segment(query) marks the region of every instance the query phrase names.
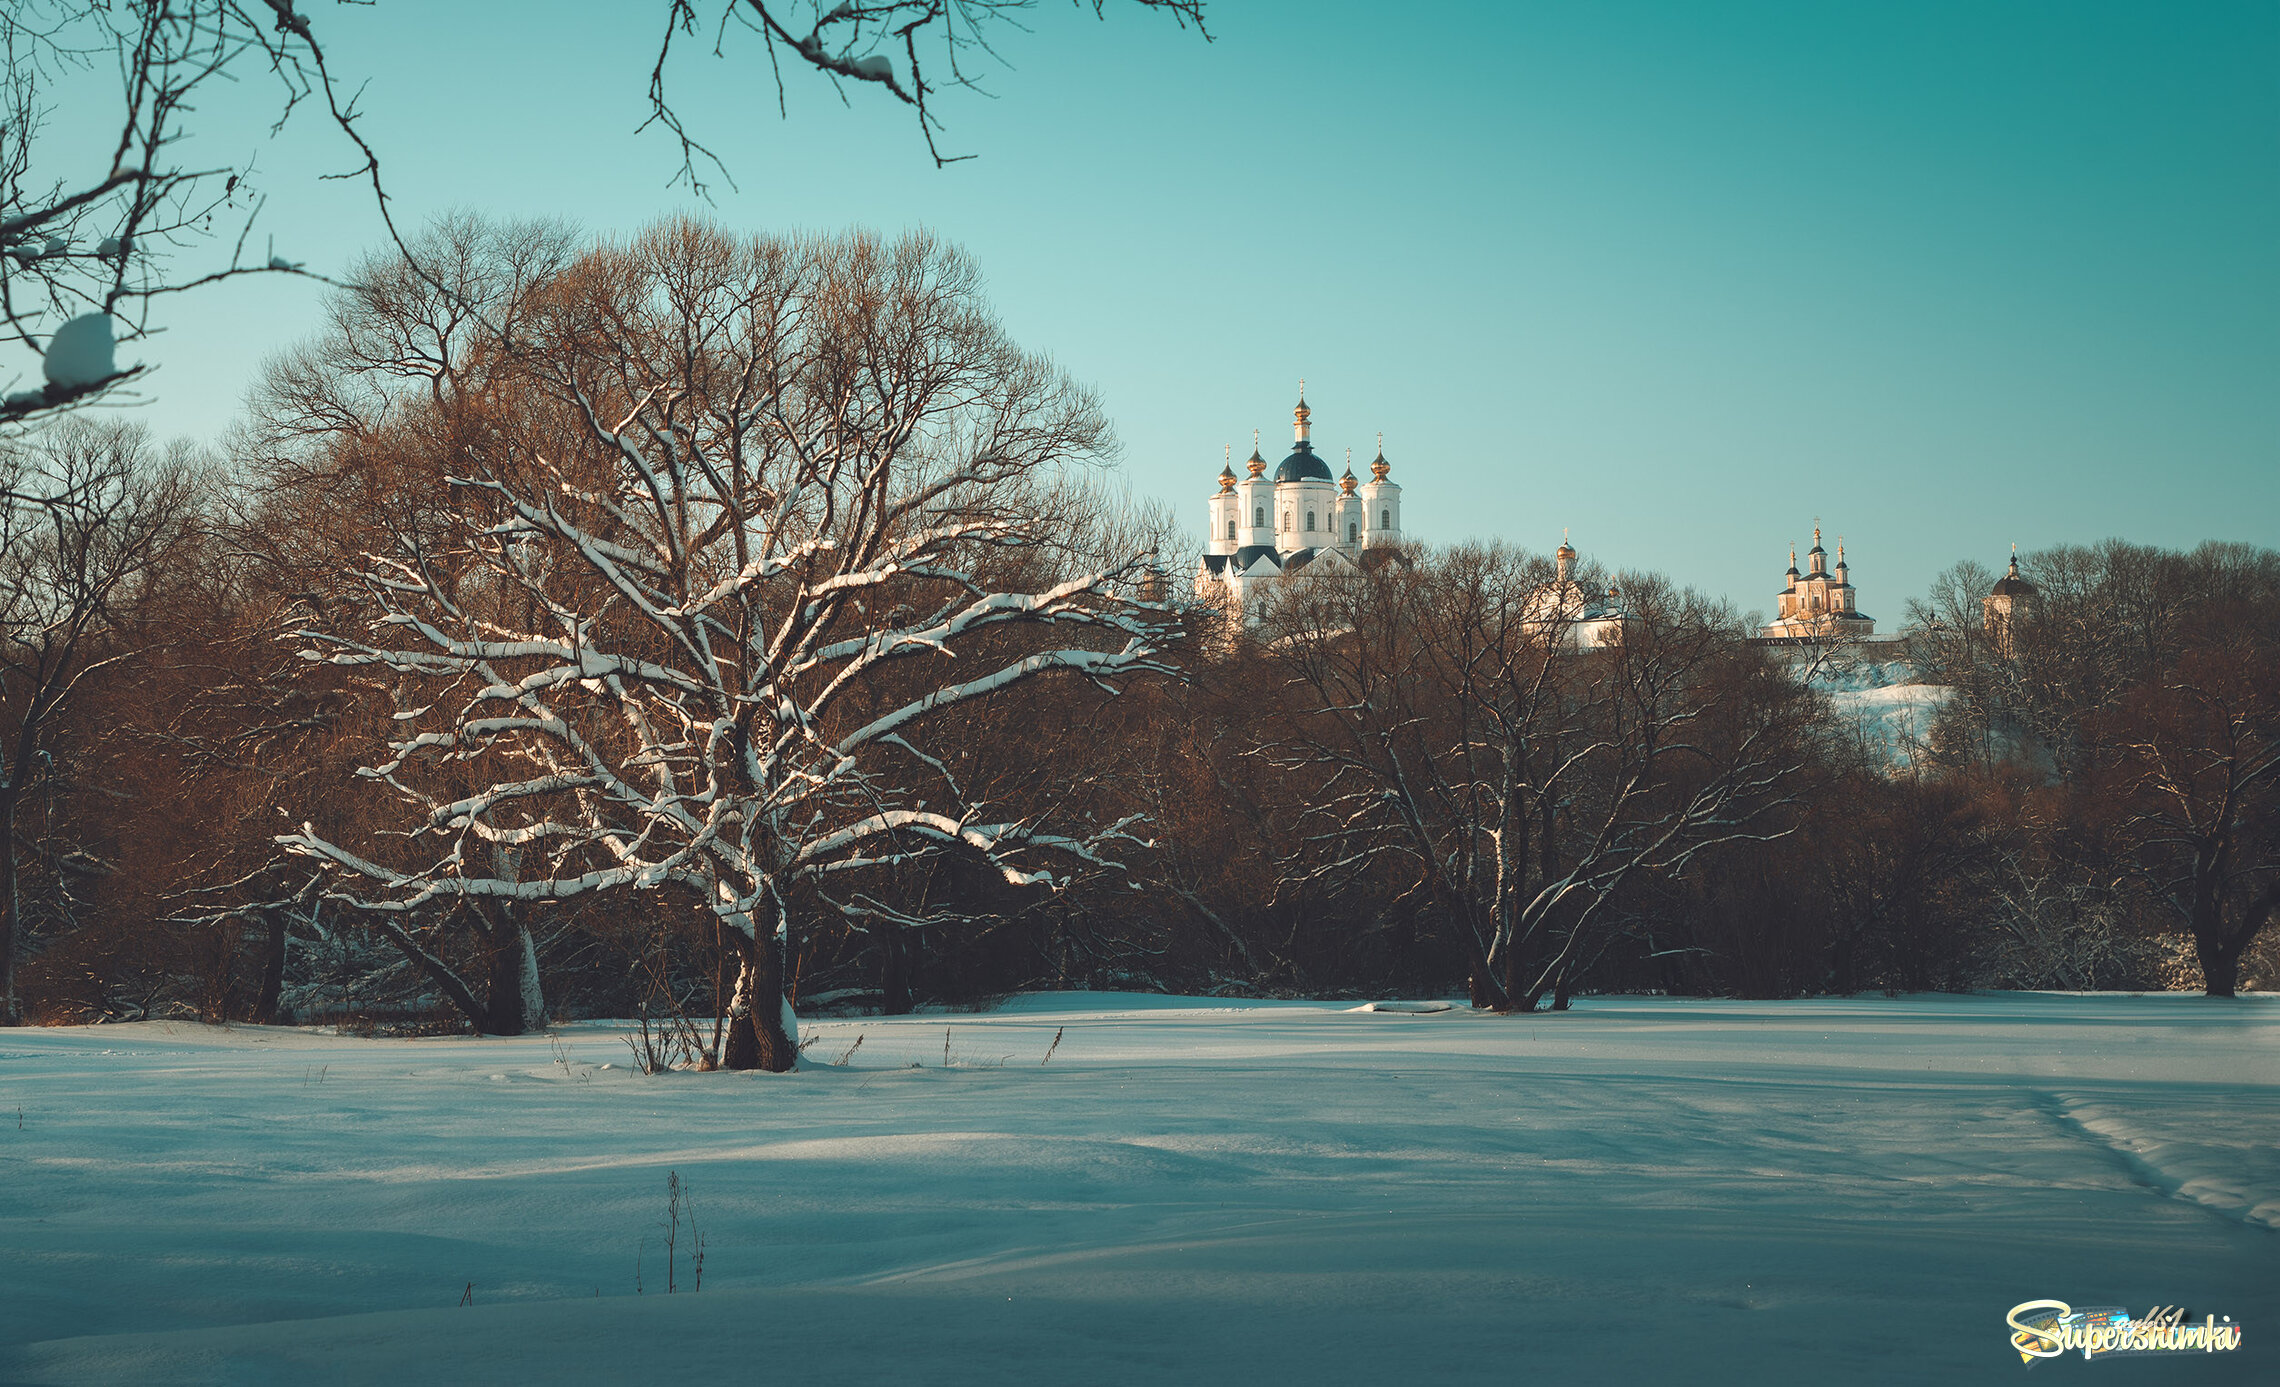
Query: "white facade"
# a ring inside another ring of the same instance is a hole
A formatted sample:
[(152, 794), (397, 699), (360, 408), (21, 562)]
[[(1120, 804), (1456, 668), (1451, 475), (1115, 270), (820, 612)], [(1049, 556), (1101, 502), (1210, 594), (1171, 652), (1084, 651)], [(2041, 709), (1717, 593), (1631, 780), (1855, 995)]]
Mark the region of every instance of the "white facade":
[(1302, 393), (1294, 412), (1294, 449), (1268, 476), (1268, 465), (1256, 445), (1240, 480), (1229, 463), (1219, 476), (1219, 490), (1209, 498), (1209, 537), (1195, 577), (1198, 596), (1227, 599), (1241, 609), (1262, 585), (1306, 572), (1354, 571), (1395, 551), (1401, 543), (1401, 487), (1389, 480), (1390, 465), (1383, 456), (1382, 434), (1368, 484), (1356, 480), (1349, 462), (1343, 477), (1335, 481), (1311, 442), (1311, 413)]
[(1556, 581), (1537, 590), (1527, 602), (1524, 620), (1533, 633), (1569, 646), (1586, 649), (1621, 644), (1628, 618), (1621, 605), (1619, 592), (1611, 585), (1604, 597), (1585, 590), (1572, 576), (1577, 553), (1564, 538), (1556, 554)]

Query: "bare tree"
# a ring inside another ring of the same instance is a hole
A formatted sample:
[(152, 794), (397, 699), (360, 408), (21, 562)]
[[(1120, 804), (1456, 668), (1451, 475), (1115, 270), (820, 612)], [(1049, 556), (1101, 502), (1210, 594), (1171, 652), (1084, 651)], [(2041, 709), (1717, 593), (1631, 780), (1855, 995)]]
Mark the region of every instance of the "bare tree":
[(2069, 890), (2105, 893), (2118, 872), (2132, 876), (2173, 928), (2190, 937), (2210, 995), (2232, 995), (2241, 958), (2280, 906), (2280, 683), (2280, 555), (2243, 545), (2208, 544), (2186, 554), (2111, 541), (2029, 555), (2022, 564), (2040, 590), (2035, 610), (1997, 642), (1979, 632), (1973, 607), (1989, 579), (1983, 570), (1961, 565), (1943, 579), (1935, 607), (1920, 610), (1916, 645), (1936, 676), (1962, 690), (1942, 713), (1934, 739), (1974, 749), (1969, 768), (2019, 780), (2025, 801), (2039, 806), (2035, 835), (2073, 877)]
[[(255, 240), (264, 199), (252, 161), (199, 167), (181, 160), (210, 96), (253, 78), (271, 83), (277, 99), (270, 134), (308, 107), (339, 132), (354, 162), (337, 176), (366, 183), (385, 231), (413, 273), (441, 289), (445, 275), (414, 258), (396, 226), (378, 152), (363, 134), (354, 91), (345, 94), (310, 17), (289, 0), (20, 0), (0, 10), (0, 330), (24, 355), (12, 388), (0, 387), (0, 425), (27, 421), (95, 399), (145, 373), (141, 363), (120, 364), (116, 349), (162, 328), (162, 301), (249, 273), (325, 276)], [(758, 33), (782, 97), (782, 59), (823, 74), (837, 86), (874, 88), (913, 109), (937, 165), (953, 161), (935, 146), (937, 100), (948, 89), (977, 87), (976, 62), (996, 59), (991, 40), (1035, 0), (851, 0), (827, 8), (816, 0), (722, 0), (712, 14), (695, 0), (666, 0), (664, 37), (649, 76), (650, 121), (669, 130), (678, 144), (681, 176), (702, 196), (699, 164), (726, 171), (685, 127), (668, 96), (667, 69), (673, 47), (711, 29), (717, 56), (731, 27)], [(1131, 0), (1135, 3), (1203, 31), (1204, 0)], [(86, 139), (97, 91), (110, 96), (103, 140)], [(76, 113), (67, 128), (54, 123), (58, 108)]]
[(0, 1024), (21, 1024), (15, 974), (25, 935), (19, 876), (18, 812), (30, 790), (53, 766), (42, 735), (93, 675), (134, 655), (135, 647), (113, 640), (124, 617), (194, 529), (197, 505), (197, 475), (182, 455), (154, 461), (139, 429), (72, 422), (29, 448), (17, 447), (0, 459), (15, 472), (6, 502), (0, 502), (0, 715), (0, 933)]
[[(248, 273), (306, 274), (303, 264), (251, 247), (262, 202), (251, 163), (200, 167), (180, 161), (204, 98), (256, 74), (275, 84), (279, 126), (305, 103), (319, 104), (362, 154), (376, 193), (378, 164), (355, 129), (355, 113), (336, 100), (324, 57), (307, 22), (287, 0), (27, 0), (0, 8), (0, 43), (7, 65), (0, 87), (0, 326), (38, 382), (10, 390), (0, 402), (0, 424), (27, 421), (98, 397), (143, 373), (140, 364), (119, 365), (114, 348), (157, 330), (162, 300)], [(88, 141), (98, 93), (109, 88), (108, 138)], [(77, 113), (68, 127), (54, 123), (58, 107)]]
[(2092, 723), (2101, 765), (2092, 782), (2123, 811), (2115, 830), (2121, 852), (2191, 938), (2209, 996), (2234, 996), (2241, 958), (2260, 931), (2280, 912), (2280, 647), (2269, 630), (2248, 629), (2186, 648), (2172, 667), (2143, 682), (2115, 709)]
[(1470, 967), (1475, 1005), (1533, 1011), (1549, 991), (1557, 1007), (1615, 938), (1613, 901), (1636, 876), (1682, 870), (1695, 855), (1721, 844), (1782, 836), (1766, 818), (1789, 800), (1815, 717), (1811, 697), (1742, 643), (1730, 615), (1648, 578), (1625, 582), (1621, 640), (1596, 647), (1575, 640), (1576, 613), (1541, 596), (1560, 580), (1550, 563), (1497, 549), (1460, 549), (1353, 578), (1299, 585), (1263, 624), (1290, 683), (1290, 730), (1268, 754), (1313, 791), (1288, 882), (1394, 866), (1411, 885), (1393, 908), (1423, 909), (1448, 921)]
[[(1007, 28), (1021, 29), (1020, 16), (1036, 8), (1036, 0), (837, 0), (827, 7), (822, 0), (665, 0), (666, 29), (649, 79), (650, 122), (667, 129), (677, 142), (682, 162), (678, 178), (702, 196), (705, 190), (700, 163), (725, 176), (725, 166), (684, 124), (670, 98), (667, 68), (676, 43), (698, 42), (709, 29), (713, 55), (723, 55), (731, 28), (757, 34), (767, 57), (783, 112), (783, 62), (823, 74), (845, 98), (849, 89), (875, 89), (912, 110), (937, 168), (973, 155), (945, 155), (937, 143), (939, 100), (947, 90), (980, 89), (980, 64), (1004, 62), (992, 43)], [(1204, 23), (1205, 0), (1130, 0), (1134, 5), (1168, 14), (1184, 29), (1191, 25), (1209, 42)], [(1080, 8), (1087, 3), (1104, 18), (1108, 0), (1074, 0)]]
[(2151, 940), (2141, 931), (2131, 931), (2116, 881), (2096, 879), (2038, 851), (2039, 845), (2028, 841), (1989, 854), (1987, 890), (1994, 929), (1987, 932), (1974, 963), (1994, 986), (2088, 990), (2142, 973)]
[(389, 671), (402, 732), (369, 772), (415, 808), (410, 835), (386, 860), (306, 828), (280, 841), (346, 874), (338, 893), (383, 923), (438, 906), (517, 907), (613, 888), (682, 891), (712, 912), (740, 961), (724, 1062), (733, 1067), (789, 1068), (795, 1057), (784, 960), (814, 913), (899, 922), (870, 884), (877, 875), (947, 852), (972, 857), (1012, 886), (1053, 885), (1053, 858), (1100, 862), (1132, 824), (1058, 824), (982, 801), (958, 774), (964, 728), (1012, 685), (1057, 674), (1102, 684), (1157, 670), (1170, 613), (1142, 597), (1149, 555), (1090, 551), (1065, 471), (1109, 444), (1097, 403), (1048, 364), (1013, 347), (983, 308), (971, 260), (927, 237), (734, 240), (701, 226), (674, 223), (580, 261), (549, 285), (525, 339), (505, 344), (487, 389), (435, 436), (455, 450), (450, 526), (400, 526), (362, 570), (369, 625), (307, 627), (312, 658), (353, 670)]

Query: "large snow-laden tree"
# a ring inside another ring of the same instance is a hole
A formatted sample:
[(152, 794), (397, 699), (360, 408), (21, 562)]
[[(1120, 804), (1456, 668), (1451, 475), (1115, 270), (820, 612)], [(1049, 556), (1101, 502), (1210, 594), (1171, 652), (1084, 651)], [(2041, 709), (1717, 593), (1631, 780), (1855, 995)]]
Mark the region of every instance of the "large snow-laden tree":
[(1683, 869), (1705, 850), (1787, 833), (1776, 812), (1793, 801), (1817, 723), (1812, 697), (1744, 645), (1730, 613), (1650, 577), (1624, 583), (1621, 639), (1603, 645), (1577, 639), (1581, 619), (1569, 605), (1543, 599), (1567, 581), (1550, 562), (1492, 546), (1428, 554), (1351, 578), (1296, 586), (1266, 614), (1270, 658), (1285, 677), (1284, 724), (1265, 754), (1311, 788), (1283, 874), (1288, 889), (1386, 871), (1407, 885), (1396, 906), (1430, 913), (1452, 932), (1467, 961), (1475, 1005), (1532, 1012), (1549, 992), (1558, 1006), (1621, 932), (1615, 903), (1633, 880)]
[(1148, 554), (1096, 551), (1073, 467), (1100, 455), (1110, 438), (1096, 400), (1049, 363), (1016, 349), (984, 307), (973, 262), (929, 237), (738, 238), (678, 222), (582, 258), (531, 292), (517, 329), (483, 345), (482, 386), (403, 402), (428, 418), (419, 438), (451, 454), (449, 524), (403, 523), (361, 571), (366, 624), (311, 623), (310, 659), (386, 675), (402, 732), (367, 774), (412, 806), (412, 819), (387, 847), (337, 842), (307, 827), (280, 842), (337, 870), (337, 893), (412, 948), (395, 920), (446, 907), (494, 916), (607, 888), (685, 892), (712, 911), (740, 963), (722, 1060), (731, 1067), (790, 1068), (797, 1048), (785, 996), (785, 958), (816, 911), (883, 925), (919, 923), (874, 890), (882, 875), (937, 853), (964, 853), (1018, 886), (1053, 885), (1057, 860), (1097, 863), (1135, 833), (1128, 822), (1064, 824), (973, 797), (957, 772), (966, 742), (1020, 732), (990, 724), (992, 694), (1055, 675), (1106, 684), (1167, 668), (1158, 650), (1175, 623), (1149, 590)]

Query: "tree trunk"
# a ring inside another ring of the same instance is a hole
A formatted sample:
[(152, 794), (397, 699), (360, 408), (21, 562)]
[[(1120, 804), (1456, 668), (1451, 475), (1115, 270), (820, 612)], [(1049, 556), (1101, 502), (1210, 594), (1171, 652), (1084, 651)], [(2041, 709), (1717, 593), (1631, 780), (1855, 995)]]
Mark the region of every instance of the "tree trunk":
[(2195, 864), (2191, 925), (2196, 954), (2203, 970), (2206, 996), (2230, 998), (2236, 995), (2238, 962), (2252, 932), (2246, 928), (2235, 933), (2226, 929), (2223, 895), (2230, 858), (2229, 842), (2221, 841), (2212, 849), (2203, 849)]
[[(478, 923), (486, 954), (486, 991), (484, 1015), (477, 1023), (484, 1033), (505, 1036), (521, 1035), (543, 1021), (543, 1015), (531, 1015), (531, 982), (535, 979), (534, 952), (528, 931), (509, 917)], [(505, 917), (508, 911), (502, 906), (497, 915)]]
[(288, 934), (287, 917), (281, 910), (264, 911), (267, 931), (263, 952), (262, 967), (250, 1018), (257, 1024), (268, 1025), (277, 1023), (281, 999), (282, 980), (286, 959)]
[(1832, 944), (1830, 967), (1830, 990), (1836, 996), (1851, 996), (1859, 991), (1856, 975), (1853, 931), (1849, 923), (1840, 923), (1838, 933)]
[(537, 990), (535, 953), (526, 930), (510, 920), (494, 924), (464, 898), (454, 908), (467, 914), (454, 920), (473, 932), (483, 959), (485, 996), (478, 1000), (471, 985), (435, 954), (420, 946), (400, 925), (384, 918), (378, 923), (385, 936), (428, 977), (479, 1034), (518, 1035), (525, 1033), (531, 1019), (543, 1024), (543, 1008)]
[[(402, 926), (384, 919), (378, 925), (385, 937), (434, 983), (438, 989), (479, 1033), (490, 1033), (486, 1006), (477, 1000), (467, 983), (439, 958), (419, 945)], [(480, 937), (481, 926), (475, 927)]]
[(547, 1015), (541, 988), (539, 969), (534, 940), (527, 926), (518, 923), (517, 930), (521, 963), (520, 978), (522, 1009), (527, 1025), (543, 1028), (547, 1025)]
[(13, 838), (16, 793), (11, 780), (9, 789), (0, 792), (0, 1026), (22, 1025), (22, 1018), (18, 1000), (16, 970), (20, 916), (19, 887)]
[[(496, 899), (489, 910), (474, 909), (474, 923), (484, 936), (487, 955), (486, 1021), (479, 1023), (488, 1034), (521, 1035), (545, 1025), (543, 996), (539, 986), (535, 949), (526, 923), (509, 899)], [(494, 873), (504, 881), (520, 881), (518, 847), (494, 842), (491, 851)]]
[(784, 998), (781, 948), (772, 933), (756, 939), (737, 931), (733, 932), (741, 956), (739, 978), (731, 1001), (724, 1068), (739, 1070), (761, 1069), (770, 1072), (788, 1072), (796, 1066), (797, 1046), (783, 1019), (789, 1008)]
[(1504, 963), (1504, 975), (1502, 993), (1503, 1009), (1513, 1010), (1512, 999), (1520, 995), (1523, 985), (1521, 938), (1520, 930), (1516, 925), (1513, 938), (1508, 943)]
[(760, 1042), (751, 1017), (751, 999), (755, 982), (755, 971), (744, 951), (740, 950), (739, 967), (735, 989), (728, 1004), (726, 1041), (721, 1061), (723, 1067), (732, 1070), (751, 1070), (759, 1067)]
[(913, 1011), (911, 988), (911, 949), (901, 928), (889, 925), (883, 928), (880, 938), (881, 952), (881, 969), (882, 1015), (905, 1015)]
[(1458, 936), (1468, 964), (1468, 988), (1471, 1007), (1481, 1010), (1503, 1010), (1507, 994), (1495, 977), (1495, 969), (1481, 945), (1478, 933), (1471, 918), (1458, 918), (1457, 912), (1451, 911), (1445, 917)]
[(2206, 997), (2229, 998), (2236, 995), (2241, 948), (2238, 944), (2245, 944), (2245, 938), (2229, 948), (2212, 934), (2203, 934), (2196, 932), (2196, 953), (2204, 974)]
[(1472, 969), (1468, 974), (1468, 983), (1470, 1006), (1477, 1010), (1503, 1010), (1507, 993), (1497, 986), (1487, 967)]

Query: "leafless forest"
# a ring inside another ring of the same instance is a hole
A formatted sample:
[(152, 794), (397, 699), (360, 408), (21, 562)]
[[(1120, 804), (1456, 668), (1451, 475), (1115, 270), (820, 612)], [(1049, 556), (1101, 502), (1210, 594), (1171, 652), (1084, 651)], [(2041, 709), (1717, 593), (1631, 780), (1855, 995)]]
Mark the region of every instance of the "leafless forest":
[[(46, 383), (0, 408), (0, 965), (12, 1024), (181, 1016), (523, 1032), (557, 1016), (643, 1016), (654, 1062), (783, 1069), (796, 1057), (792, 1007), (966, 1005), (1024, 987), (1143, 988), (1237, 995), (1467, 991), (1477, 1007), (1534, 1012), (1593, 989), (1760, 996), (1980, 987), (2241, 989), (2280, 975), (2280, 553), (2231, 545), (2171, 553), (2114, 542), (2023, 556), (2042, 603), (1996, 638), (1979, 609), (1995, 575), (1961, 563), (1911, 610), (1906, 654), (1918, 678), (1952, 690), (1923, 745), (1897, 767), (1807, 677), (1858, 653), (1765, 648), (1740, 614), (1662, 574), (1616, 574), (1631, 619), (1619, 644), (1587, 649), (1532, 614), (1553, 560), (1510, 548), (1417, 549), (1356, 579), (1290, 584), (1246, 626), (1188, 598), (1193, 541), (1115, 487), (1108, 413), (1082, 384), (1005, 336), (959, 249), (929, 236), (761, 236), (676, 220), (619, 243), (464, 217), (398, 236), (332, 288), (324, 330), (273, 365), (239, 431), (212, 452), (170, 446), (98, 407), (125, 380), (109, 349), (180, 286), (302, 267), (228, 252), (212, 219), (243, 207), (236, 174), (171, 171), (168, 123), (250, 43), (286, 91), (356, 136), (292, 7), (217, 5), (121, 38), (155, 80), (108, 175), (40, 181), (38, 64), (11, 60), (15, 119), (0, 136), (9, 340), (46, 358)], [(894, 90), (934, 139), (913, 46), (902, 68), (834, 47), (811, 67)], [(94, 317), (103, 339), (61, 354), (55, 324)], [(694, 181), (708, 157), (656, 92)]]

